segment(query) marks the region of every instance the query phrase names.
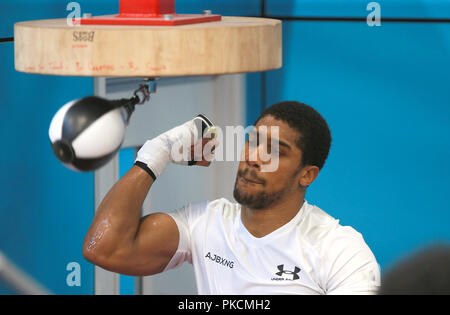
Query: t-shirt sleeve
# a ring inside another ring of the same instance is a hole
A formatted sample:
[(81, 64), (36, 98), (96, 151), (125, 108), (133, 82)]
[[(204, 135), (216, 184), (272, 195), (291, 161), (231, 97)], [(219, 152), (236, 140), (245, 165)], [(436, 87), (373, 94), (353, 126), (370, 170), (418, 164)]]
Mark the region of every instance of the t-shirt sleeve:
[(180, 266), (186, 261), (192, 264), (192, 233), (193, 227), (197, 221), (201, 216), (205, 212), (208, 205), (208, 201), (204, 201), (202, 202), (188, 205), (168, 214), (172, 217), (176, 224), (178, 228), (179, 234), (179, 242), (178, 247), (176, 252), (164, 270), (165, 271), (172, 269), (178, 268)]
[(380, 285), (380, 269), (375, 257), (361, 235), (353, 229), (349, 227), (342, 227), (328, 238), (324, 256), (323, 271), (325, 286), (327, 295), (337, 295), (376, 294)]

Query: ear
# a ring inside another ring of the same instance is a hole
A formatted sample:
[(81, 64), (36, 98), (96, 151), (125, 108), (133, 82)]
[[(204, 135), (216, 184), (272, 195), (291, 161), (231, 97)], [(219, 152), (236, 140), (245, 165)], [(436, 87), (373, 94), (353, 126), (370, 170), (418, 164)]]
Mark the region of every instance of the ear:
[(306, 165), (308, 166), (303, 167), (300, 173), (299, 182), (298, 180), (299, 185), (306, 188), (314, 182), (318, 175), (320, 170), (317, 166), (312, 166)]

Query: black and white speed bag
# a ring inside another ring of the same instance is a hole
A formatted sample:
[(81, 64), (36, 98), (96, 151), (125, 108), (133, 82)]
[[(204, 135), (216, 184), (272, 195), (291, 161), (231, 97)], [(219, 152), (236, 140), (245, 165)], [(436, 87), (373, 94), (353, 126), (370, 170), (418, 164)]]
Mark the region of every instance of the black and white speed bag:
[(117, 107), (115, 103), (98, 97), (91, 96), (82, 99), (70, 102), (63, 106), (56, 114), (52, 120), (49, 131), (49, 135), (54, 154), (65, 166), (72, 170), (83, 172), (92, 171), (99, 168), (107, 163), (113, 158), (120, 148), (124, 140), (128, 117), (126, 111), (123, 107)]

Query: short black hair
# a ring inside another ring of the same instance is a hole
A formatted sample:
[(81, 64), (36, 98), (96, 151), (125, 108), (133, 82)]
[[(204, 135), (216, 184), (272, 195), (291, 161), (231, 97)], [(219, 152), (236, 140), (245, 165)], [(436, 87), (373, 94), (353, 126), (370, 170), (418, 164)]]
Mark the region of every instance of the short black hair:
[(255, 123), (255, 125), (263, 118), (267, 116), (272, 116), (277, 119), (286, 122), (290, 127), (299, 132), (300, 135), (296, 141), (297, 147), (302, 151), (303, 155), (301, 165), (309, 165), (316, 166), (322, 169), (328, 156), (332, 140), (330, 130), (326, 121), (314, 108), (303, 103), (295, 101), (285, 101), (273, 105), (264, 111)]

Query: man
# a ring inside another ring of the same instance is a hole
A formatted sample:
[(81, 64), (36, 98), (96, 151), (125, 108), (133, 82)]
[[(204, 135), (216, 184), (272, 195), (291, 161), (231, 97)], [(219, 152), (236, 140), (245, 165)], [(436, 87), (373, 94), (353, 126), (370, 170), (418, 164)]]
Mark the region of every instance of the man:
[[(296, 102), (285, 102), (274, 105), (263, 112), (243, 150), (243, 158), (239, 165), (234, 191), (236, 203), (223, 199), (190, 205), (170, 214), (157, 213), (140, 219), (140, 209), (151, 186), (172, 159), (170, 153), (175, 143), (189, 138), (196, 132), (191, 121), (146, 143), (139, 152), (135, 165), (109, 192), (100, 206), (85, 240), (83, 252), (86, 259), (106, 269), (124, 274), (140, 276), (156, 274), (176, 267), (187, 261), (194, 265), (199, 294), (374, 294), (379, 286), (379, 268), (375, 258), (360, 234), (350, 227), (341, 226), (338, 221), (304, 199), (307, 187), (316, 179), (327, 158), (331, 143), (330, 131), (324, 119), (312, 107)], [(268, 150), (268, 144), (263, 142), (276, 142), (278, 149), (270, 152), (270, 159), (262, 159), (261, 146)], [(265, 166), (275, 161), (277, 166), (275, 170), (264, 171)], [(209, 165), (202, 160), (201, 165)]]

